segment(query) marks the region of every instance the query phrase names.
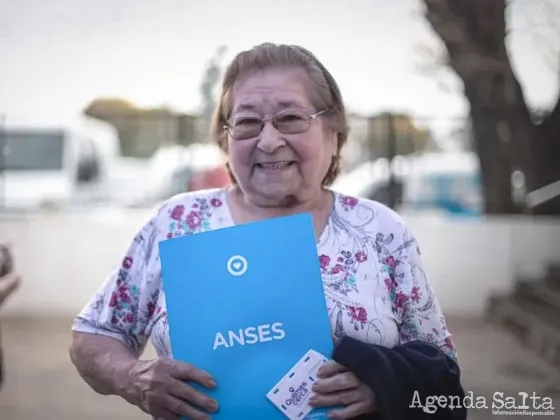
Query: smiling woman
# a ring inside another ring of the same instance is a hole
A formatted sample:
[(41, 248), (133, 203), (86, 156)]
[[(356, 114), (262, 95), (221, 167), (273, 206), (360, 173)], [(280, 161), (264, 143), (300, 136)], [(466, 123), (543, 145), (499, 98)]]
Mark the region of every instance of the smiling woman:
[[(332, 419), (424, 418), (421, 410), (408, 409), (414, 392), (463, 396), (455, 348), (437, 300), (424, 273), (418, 244), (401, 217), (380, 203), (342, 195), (328, 188), (337, 176), (340, 153), (348, 134), (346, 111), (337, 83), (314, 55), (300, 46), (263, 44), (238, 54), (225, 72), (220, 100), (212, 121), (212, 134), (228, 158), (228, 167), (234, 184), (230, 187), (180, 194), (164, 203), (133, 239), (120, 267), (116, 269), (75, 320), (71, 357), (81, 375), (98, 393), (119, 395), (157, 418), (177, 419), (181, 416), (191, 419), (206, 419), (218, 409), (219, 401), (214, 401), (203, 391), (185, 383), (194, 381), (209, 389), (216, 386), (215, 378), (196, 367), (172, 359), (157, 243), (166, 239), (284, 215), (307, 212), (312, 215), (317, 240), (317, 252), (332, 331), (336, 344), (333, 359), (321, 372), (321, 379), (313, 386), (314, 406), (339, 406), (330, 412)], [(159, 357), (150, 361), (137, 360), (150, 337)], [(465, 410), (444, 410), (444, 418), (465, 419)], [(251, 340), (252, 331), (245, 331), (244, 337), (231, 337), (231, 345), (240, 340)], [(245, 269), (232, 260), (231, 271)]]
[[(336, 110), (330, 110), (326, 104), (318, 112), (308, 92), (305, 69), (284, 66), (253, 70), (237, 79), (231, 90), (231, 97), (221, 102), (221, 115), (232, 115), (225, 121), (218, 137), (222, 146), (226, 145), (233, 177), (238, 183), (244, 186), (244, 192), (252, 203), (268, 206), (281, 207), (299, 202), (323, 200), (322, 191), (316, 186), (324, 184), (326, 175), (337, 159), (340, 144), (336, 131), (326, 129), (318, 118)], [(345, 126), (342, 132), (345, 141), (347, 130)], [(224, 140), (224, 134), (230, 135)]]

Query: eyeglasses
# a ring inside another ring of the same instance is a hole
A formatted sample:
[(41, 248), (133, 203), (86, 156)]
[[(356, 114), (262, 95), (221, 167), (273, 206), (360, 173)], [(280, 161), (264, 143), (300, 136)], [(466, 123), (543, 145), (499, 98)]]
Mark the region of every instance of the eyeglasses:
[(256, 137), (260, 134), (263, 129), (266, 122), (270, 121), (275, 128), (282, 133), (287, 134), (296, 134), (304, 132), (308, 130), (312, 121), (326, 112), (328, 108), (312, 114), (309, 114), (302, 110), (289, 110), (283, 111), (271, 117), (264, 118), (244, 116), (231, 118), (223, 128), (228, 131), (231, 136), (234, 140), (244, 140)]

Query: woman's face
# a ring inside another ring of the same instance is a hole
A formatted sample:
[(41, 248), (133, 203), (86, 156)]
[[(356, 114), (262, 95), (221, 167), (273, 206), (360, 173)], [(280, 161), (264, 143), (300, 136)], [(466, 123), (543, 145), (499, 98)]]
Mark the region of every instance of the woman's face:
[(321, 190), (321, 184), (336, 152), (337, 136), (335, 132), (326, 128), (324, 117), (319, 117), (311, 121), (309, 128), (304, 132), (293, 134), (285, 134), (274, 127), (270, 118), (281, 112), (289, 121), (302, 111), (304, 115), (310, 115), (322, 110), (313, 107), (308, 94), (309, 79), (305, 71), (299, 68), (274, 68), (248, 74), (238, 79), (232, 89), (232, 118), (246, 117), (238, 120), (238, 124), (250, 124), (250, 117), (269, 118), (260, 134), (238, 141), (228, 134), (228, 150), (230, 166), (244, 194), (254, 203), (274, 206), (295, 199), (300, 202), (311, 198)]

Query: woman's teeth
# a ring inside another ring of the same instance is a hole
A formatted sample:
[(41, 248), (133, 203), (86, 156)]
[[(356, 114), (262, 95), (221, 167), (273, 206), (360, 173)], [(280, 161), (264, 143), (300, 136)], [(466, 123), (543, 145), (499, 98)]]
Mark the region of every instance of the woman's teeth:
[(258, 166), (264, 169), (269, 170), (280, 170), (285, 168), (292, 164), (294, 162), (286, 161), (279, 161), (281, 162), (263, 163), (258, 164)]

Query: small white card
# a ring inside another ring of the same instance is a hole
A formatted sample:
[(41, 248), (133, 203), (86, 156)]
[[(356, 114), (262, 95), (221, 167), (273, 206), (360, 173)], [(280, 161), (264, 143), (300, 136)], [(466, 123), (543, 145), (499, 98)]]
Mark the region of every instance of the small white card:
[(302, 420), (314, 409), (307, 402), (312, 395), (311, 388), (313, 384), (317, 379), (316, 374), (320, 366), (327, 362), (327, 358), (313, 350), (309, 350), (283, 378), (271, 389), (267, 395), (268, 399), (291, 420)]

